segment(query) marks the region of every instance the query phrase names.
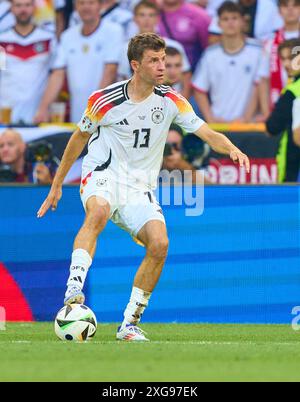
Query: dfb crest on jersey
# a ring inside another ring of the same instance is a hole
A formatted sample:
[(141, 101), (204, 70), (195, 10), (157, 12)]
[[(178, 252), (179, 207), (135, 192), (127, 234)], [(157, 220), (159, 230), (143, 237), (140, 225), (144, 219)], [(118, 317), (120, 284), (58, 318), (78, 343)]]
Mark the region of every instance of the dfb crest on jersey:
[(161, 124), (164, 120), (164, 118), (163, 109), (159, 107), (156, 107), (151, 110), (152, 112), (152, 121), (156, 124)]
[(96, 185), (99, 187), (103, 187), (102, 186), (106, 185), (106, 184), (108, 180), (108, 178), (101, 178), (103, 179), (99, 179), (96, 181)]

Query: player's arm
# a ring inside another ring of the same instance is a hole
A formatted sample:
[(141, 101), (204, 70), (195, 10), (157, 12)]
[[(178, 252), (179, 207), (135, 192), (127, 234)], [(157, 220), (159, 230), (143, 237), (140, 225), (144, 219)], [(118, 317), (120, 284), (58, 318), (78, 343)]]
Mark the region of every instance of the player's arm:
[(78, 128), (73, 134), (70, 139), (66, 148), (59, 167), (57, 171), (50, 191), (46, 199), (39, 210), (37, 214), (38, 218), (42, 218), (46, 214), (51, 206), (52, 211), (55, 211), (58, 203), (62, 196), (62, 186), (65, 178), (71, 167), (81, 154), (91, 135), (87, 132), (83, 132)]
[(242, 152), (224, 135), (213, 130), (205, 123), (194, 133), (204, 141), (208, 143), (213, 150), (218, 153), (228, 155), (235, 163), (239, 163), (241, 167), (245, 167), (247, 172), (250, 173), (250, 162), (248, 157)]

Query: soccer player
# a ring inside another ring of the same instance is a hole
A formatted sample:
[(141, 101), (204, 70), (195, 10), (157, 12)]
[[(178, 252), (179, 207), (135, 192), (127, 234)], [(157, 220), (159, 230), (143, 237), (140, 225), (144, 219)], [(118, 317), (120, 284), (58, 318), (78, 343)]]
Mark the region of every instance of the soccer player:
[(142, 341), (147, 340), (142, 330), (137, 326), (159, 279), (168, 252), (168, 236), (163, 213), (153, 193), (161, 165), (168, 129), (173, 121), (181, 126), (189, 132), (193, 132), (207, 142), (215, 151), (229, 155), (231, 159), (250, 170), (248, 158), (223, 135), (213, 131), (195, 114), (188, 101), (169, 87), (162, 85), (165, 73), (165, 41), (157, 35), (150, 32), (133, 37), (128, 46), (128, 57), (134, 73), (131, 80), (118, 83), (93, 93), (89, 98), (87, 108), (68, 144), (49, 194), (38, 212), (38, 217), (43, 217), (49, 208), (55, 210), (62, 195), (62, 184), (67, 173), (88, 142), (88, 153), (84, 160), (81, 187), (81, 197), (86, 213), (85, 221), (75, 240), (70, 271), (65, 298), (65, 304), (84, 303), (83, 286), (95, 252), (97, 239), (109, 219), (138, 239), (146, 248), (146, 255), (136, 274), (130, 299), (124, 313), (124, 320), (117, 333), (117, 340)]
[[(134, 22), (139, 31), (135, 33), (142, 33), (155, 32), (159, 21), (159, 16), (160, 10), (158, 6), (149, 0), (142, 0), (134, 7)], [(180, 93), (187, 98), (189, 98), (191, 94), (191, 67), (184, 48), (180, 43), (167, 37), (163, 37), (166, 43), (166, 46), (174, 48), (178, 50), (182, 58), (182, 75), (181, 79), (182, 83), (182, 87)], [(128, 42), (123, 46), (119, 68), (119, 76), (123, 79), (128, 79), (131, 75), (131, 68), (128, 59), (127, 54)]]

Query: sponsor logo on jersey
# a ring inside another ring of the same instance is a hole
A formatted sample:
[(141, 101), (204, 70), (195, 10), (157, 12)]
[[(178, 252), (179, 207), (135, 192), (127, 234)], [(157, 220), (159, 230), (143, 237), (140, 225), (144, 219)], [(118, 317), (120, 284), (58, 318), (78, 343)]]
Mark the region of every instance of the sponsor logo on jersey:
[(164, 120), (164, 118), (163, 109), (159, 107), (155, 107), (157, 108), (152, 109), (152, 121), (156, 124), (161, 124)]

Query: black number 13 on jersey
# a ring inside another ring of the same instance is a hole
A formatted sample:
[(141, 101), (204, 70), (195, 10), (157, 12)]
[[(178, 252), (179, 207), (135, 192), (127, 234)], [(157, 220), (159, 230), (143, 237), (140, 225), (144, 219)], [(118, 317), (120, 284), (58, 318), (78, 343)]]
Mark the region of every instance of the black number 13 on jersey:
[(135, 140), (133, 148), (149, 148), (150, 135), (151, 129), (136, 129), (138, 130), (134, 130), (133, 133), (135, 136)]

